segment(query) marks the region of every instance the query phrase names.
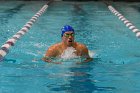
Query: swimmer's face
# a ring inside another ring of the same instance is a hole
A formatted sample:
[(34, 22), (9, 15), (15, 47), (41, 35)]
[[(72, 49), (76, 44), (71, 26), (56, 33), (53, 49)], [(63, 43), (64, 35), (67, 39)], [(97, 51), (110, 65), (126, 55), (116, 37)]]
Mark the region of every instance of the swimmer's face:
[(64, 43), (68, 46), (72, 46), (72, 45), (74, 42), (74, 32), (72, 31), (68, 31), (70, 32), (65, 32), (63, 35), (62, 39)]

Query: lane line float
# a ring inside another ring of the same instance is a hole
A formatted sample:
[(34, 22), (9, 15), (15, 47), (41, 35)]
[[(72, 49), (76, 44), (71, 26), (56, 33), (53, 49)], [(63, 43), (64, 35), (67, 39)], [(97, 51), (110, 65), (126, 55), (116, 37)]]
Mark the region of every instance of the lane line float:
[(140, 38), (140, 30), (135, 26), (126, 18), (119, 12), (111, 5), (106, 2), (104, 2), (108, 7), (111, 12), (116, 16), (118, 17), (118, 19), (122, 21), (126, 26), (127, 28), (128, 26), (128, 30), (129, 29), (134, 33), (135, 33), (137, 38)]
[(13, 37), (9, 39), (5, 42), (6, 43), (2, 45), (0, 49), (0, 61), (2, 61), (6, 55), (7, 53), (8, 55), (9, 50), (12, 45), (13, 47), (17, 40), (18, 40), (26, 33), (27, 33), (32, 26), (39, 17), (45, 12), (48, 7), (48, 3), (49, 4), (54, 0), (51, 0), (47, 2), (34, 16), (20, 29), (16, 34), (12, 36)]

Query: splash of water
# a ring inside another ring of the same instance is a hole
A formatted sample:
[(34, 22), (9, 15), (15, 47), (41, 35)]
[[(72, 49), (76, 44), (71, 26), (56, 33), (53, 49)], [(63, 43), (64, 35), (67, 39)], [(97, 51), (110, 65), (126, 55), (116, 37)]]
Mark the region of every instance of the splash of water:
[(92, 59), (95, 55), (95, 51), (93, 51), (89, 50), (88, 53), (89, 51), (89, 55)]
[(76, 52), (75, 48), (71, 47), (69, 47), (61, 54), (61, 58), (66, 59), (77, 58), (78, 56), (74, 53)]
[[(60, 59), (59, 57), (57, 58), (53, 58), (53, 62), (61, 62), (70, 63), (79, 62), (83, 62), (85, 59), (85, 57), (78, 56), (75, 54), (76, 50), (76, 49), (72, 47), (69, 47), (65, 50), (64, 51), (60, 56)], [(93, 51), (89, 51), (89, 55), (92, 59), (95, 54), (95, 52)]]
[[(69, 47), (61, 54), (61, 58), (65, 59), (78, 58), (78, 56), (74, 53), (76, 52), (75, 48), (71, 47)], [(90, 51), (89, 49), (88, 53), (89, 51), (89, 55), (92, 59), (95, 55), (95, 52), (94, 51)]]

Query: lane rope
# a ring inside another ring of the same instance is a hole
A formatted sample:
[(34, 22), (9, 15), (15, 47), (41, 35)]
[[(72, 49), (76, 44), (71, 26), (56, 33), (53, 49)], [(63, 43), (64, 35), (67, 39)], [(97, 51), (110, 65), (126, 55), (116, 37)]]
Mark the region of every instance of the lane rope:
[(135, 33), (137, 38), (140, 38), (140, 30), (135, 26), (127, 19), (119, 12), (111, 5), (105, 2), (105, 3), (108, 7), (111, 12), (116, 16), (118, 17), (118, 19), (122, 21), (126, 26), (127, 27), (134, 33)]
[(25, 36), (25, 32), (26, 34), (32, 26), (39, 17), (45, 12), (48, 7), (48, 4), (52, 2), (52, 0), (48, 1), (34, 16), (19, 30), (16, 34), (12, 36), (13, 37), (9, 39), (5, 42), (6, 43), (2, 45), (0, 49), (0, 61), (2, 61), (6, 55), (7, 54), (8, 54), (10, 47), (15, 45), (16, 41), (18, 41), (24, 34)]

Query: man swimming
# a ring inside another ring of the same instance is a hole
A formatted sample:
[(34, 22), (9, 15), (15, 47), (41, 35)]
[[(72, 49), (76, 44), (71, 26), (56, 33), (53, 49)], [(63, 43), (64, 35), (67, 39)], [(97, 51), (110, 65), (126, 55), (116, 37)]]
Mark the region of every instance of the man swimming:
[(85, 58), (87, 59), (83, 61), (85, 62), (88, 62), (92, 60), (92, 58), (90, 58), (87, 47), (85, 45), (74, 41), (74, 33), (75, 35), (74, 30), (71, 26), (67, 25), (66, 25), (61, 29), (62, 33), (61, 34), (62, 40), (61, 42), (53, 45), (46, 51), (45, 57), (42, 58), (43, 61), (48, 62), (52, 62), (51, 58), (54, 57), (60, 57), (61, 59), (61, 56), (67, 48), (71, 47), (75, 49), (74, 53), (76, 56), (80, 56)]

